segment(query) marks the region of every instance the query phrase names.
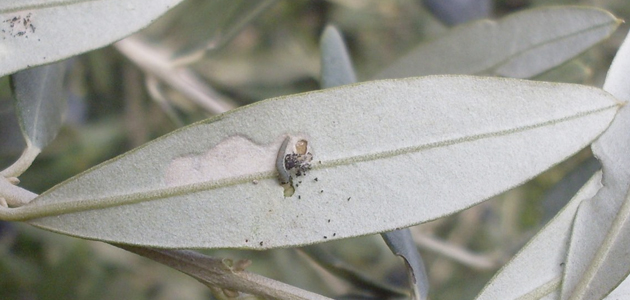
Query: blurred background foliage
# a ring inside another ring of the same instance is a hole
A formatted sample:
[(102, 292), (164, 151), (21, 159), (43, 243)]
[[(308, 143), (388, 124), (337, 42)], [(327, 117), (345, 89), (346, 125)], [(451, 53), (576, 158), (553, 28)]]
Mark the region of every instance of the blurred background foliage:
[[(206, 91), (203, 97), (192, 99), (181, 86), (168, 83), (169, 72), (161, 77), (145, 66), (140, 67), (112, 45), (68, 60), (69, 108), (66, 127), (21, 178), (23, 187), (38, 193), (97, 164), (180, 127), (216, 114), (204, 101), (224, 103), (228, 107), (237, 107), (271, 97), (319, 89), (319, 37), (326, 24), (335, 24), (344, 35), (360, 81), (364, 81), (418, 44), (438, 37), (457, 24), (484, 17), (495, 18), (520, 10), (542, 5), (577, 4), (603, 8), (623, 19), (630, 20), (630, 2), (623, 0), (557, 0), (433, 1), (391, 0), (271, 1), (187, 0), (134, 37), (163, 54), (165, 61), (190, 74)], [(414, 227), (412, 231), (425, 260), (431, 286), (431, 299), (473, 299), (493, 274), (549, 220), (599, 166), (586, 149), (571, 159), (548, 171), (526, 184), (458, 214)], [(104, 243), (86, 241), (40, 230), (24, 224), (0, 222), (0, 299), (213, 299), (206, 286), (171, 269)], [(330, 274), (299, 249), (280, 249), (262, 252), (227, 250), (203, 251), (213, 256), (254, 261), (248, 270), (331, 297), (363, 294), (369, 287), (353, 285)], [(402, 261), (391, 253), (379, 235), (326, 243), (321, 246), (338, 259), (340, 263), (378, 282), (404, 289), (407, 274)], [(629, 26), (623, 23), (612, 37), (571, 61), (535, 78), (539, 80), (569, 82), (600, 86), (610, 63)], [(10, 165), (19, 155), (24, 145), (13, 111), (8, 77), (0, 78), (0, 169)]]

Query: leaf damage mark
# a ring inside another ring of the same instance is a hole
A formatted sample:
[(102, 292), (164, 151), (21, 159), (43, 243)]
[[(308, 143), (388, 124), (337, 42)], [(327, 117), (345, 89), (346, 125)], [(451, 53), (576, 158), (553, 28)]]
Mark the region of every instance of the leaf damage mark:
[(164, 173), (164, 181), (167, 186), (171, 187), (229, 179), (250, 177), (254, 174), (260, 174), (260, 178), (254, 178), (251, 182), (256, 185), (260, 184), (260, 179), (265, 178), (265, 174), (273, 170), (274, 163), (281, 184), (284, 188), (285, 197), (291, 197), (295, 191), (292, 179), (305, 175), (306, 171), (310, 169), (310, 163), (313, 157), (306, 139), (302, 136), (285, 136), (281, 143), (277, 140), (266, 144), (258, 144), (247, 137), (240, 135), (235, 135), (225, 139), (204, 153), (187, 155), (173, 159), (169, 164)]
[[(245, 177), (253, 174), (270, 172), (273, 168), (278, 141), (267, 144), (258, 144), (246, 137), (239, 135), (235, 135), (225, 139), (203, 153), (187, 155), (173, 159), (169, 164), (164, 173), (164, 180), (167, 186), (179, 186), (204, 182), (218, 181), (223, 179)], [(259, 183), (259, 179), (254, 182)]]

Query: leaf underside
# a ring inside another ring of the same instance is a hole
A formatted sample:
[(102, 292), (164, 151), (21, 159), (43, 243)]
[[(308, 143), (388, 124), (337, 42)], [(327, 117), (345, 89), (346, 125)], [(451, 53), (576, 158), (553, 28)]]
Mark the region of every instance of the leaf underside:
[[(618, 109), (616, 100), (599, 89), (576, 85), (541, 83), (519, 80), (458, 76), (437, 76), (370, 82), (267, 100), (191, 125), (100, 165), (61, 184), (42, 194), (29, 205), (20, 209), (32, 211), (30, 224), (54, 231), (87, 238), (121, 243), (171, 248), (242, 248), (261, 249), (292, 246), (387, 231), (425, 222), (462, 210), (525, 181), (586, 146), (606, 128)], [(294, 178), (296, 190), (292, 197), (285, 198), (274, 167), (278, 149), (287, 135), (294, 141), (306, 139), (313, 155), (313, 168), (304, 177)]]

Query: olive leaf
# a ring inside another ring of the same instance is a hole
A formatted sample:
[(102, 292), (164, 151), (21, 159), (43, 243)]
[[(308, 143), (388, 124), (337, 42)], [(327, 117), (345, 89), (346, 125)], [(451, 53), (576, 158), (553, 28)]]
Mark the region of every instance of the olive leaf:
[(620, 20), (604, 10), (592, 8), (563, 6), (531, 9), (509, 15), (498, 21), (481, 20), (455, 28), (446, 35), (434, 41), (422, 44), (375, 76), (376, 79), (443, 74), (463, 74), (492, 75), (521, 78), (532, 77), (552, 68), (574, 57), (607, 37), (618, 27)]
[(334, 26), (328, 25), (323, 32), (320, 43), (321, 55), (321, 84), (322, 88), (328, 88), (348, 84), (356, 83), (357, 80), (350, 56), (342, 36), (338, 29)]
[[(602, 299), (630, 274), (630, 264), (627, 259), (627, 251), (630, 247), (630, 200), (627, 196), (630, 189), (630, 158), (628, 154), (628, 145), (630, 145), (630, 135), (627, 130), (630, 124), (630, 108), (627, 104), (621, 110), (610, 127), (592, 146), (594, 155), (601, 160), (603, 169), (603, 188), (592, 198), (582, 204), (575, 217), (566, 267), (563, 280), (561, 299)], [(619, 99), (625, 101), (630, 101), (630, 44), (630, 36), (626, 39), (618, 51), (607, 75), (603, 88)]]
[[(173, 248), (239, 248), (262, 249), (293, 246), (388, 231), (428, 221), (462, 210), (521, 183), (585, 147), (607, 127), (619, 107), (617, 100), (602, 90), (579, 85), (546, 83), (520, 80), (461, 76), (434, 76), (369, 82), (261, 101), (181, 129), (91, 169), (45, 192), (25, 207), (0, 211), (2, 219), (30, 219), (31, 224), (60, 233), (118, 243)], [(280, 145), (287, 136), (291, 138), (289, 152), (308, 151), (312, 156), (312, 168), (305, 176), (293, 178), (296, 190), (291, 197), (284, 197), (284, 188), (277, 178), (276, 159)]]
[(412, 237), (411, 232), (409, 228), (406, 228), (388, 232), (382, 234), (383, 238), (393, 253), (403, 259), (407, 268), (411, 282), (413, 299), (427, 299), (429, 288), (429, 282), (424, 263), (416, 244)]
[(596, 172), (578, 192), (568, 204), (517, 254), (494, 277), (477, 297), (476, 300), (493, 299), (521, 299), (521, 297), (528, 299), (540, 299), (552, 293), (559, 293), (568, 247), (567, 243), (571, 235), (571, 228), (574, 216), (581, 202), (592, 197), (601, 187), (601, 172)]
[(65, 75), (66, 65), (65, 61), (57, 63), (33, 68), (19, 72), (11, 76), (13, 90), (15, 97), (15, 105), (22, 131), (27, 143), (41, 150), (57, 135), (59, 129), (63, 123), (67, 102), (63, 84)]
[[(66, 66), (66, 62), (58, 62), (17, 72), (11, 76), (11, 84), (14, 96), (15, 110), (18, 117), (18, 121), (26, 146), (20, 158), (8, 168), (0, 172), (0, 176), (9, 177), (16, 177), (22, 174), (31, 164), (44, 147), (55, 138), (64, 120), (67, 105), (66, 96), (64, 92), (64, 81)], [(8, 201), (10, 206), (17, 206), (25, 203), (21, 202)]]
[(0, 51), (2, 58), (0, 62), (0, 76), (6, 75), (25, 68), (54, 62), (88, 51), (108, 45), (143, 28), (169, 9), (178, 4), (182, 0), (67, 0), (57, 1), (34, 0), (30, 1), (4, 1), (0, 6), (0, 33), (3, 41)]

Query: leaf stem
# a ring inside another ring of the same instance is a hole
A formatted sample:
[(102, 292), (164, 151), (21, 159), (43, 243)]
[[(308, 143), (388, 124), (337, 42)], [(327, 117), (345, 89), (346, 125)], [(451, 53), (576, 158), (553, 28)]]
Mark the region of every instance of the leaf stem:
[(19, 158), (10, 166), (4, 170), (0, 171), (0, 176), (5, 177), (18, 177), (26, 171), (41, 151), (39, 148), (33, 146), (27, 138), (27, 146), (24, 150)]
[[(27, 204), (38, 195), (15, 185), (10, 182), (9, 179), (0, 176), (0, 198), (3, 198), (8, 206), (17, 207)], [(5, 213), (12, 213), (14, 210), (14, 208), (10, 208), (0, 205), (0, 219), (4, 220)]]
[(187, 250), (176, 250), (160, 249), (126, 245), (112, 244), (115, 246), (171, 267), (192, 277), (204, 284), (210, 287), (219, 287), (225, 290), (237, 291), (262, 296), (266, 298), (288, 300), (332, 300), (332, 299), (277, 281), (252, 273), (227, 266), (223, 259), (215, 258), (204, 255), (195, 251)]

